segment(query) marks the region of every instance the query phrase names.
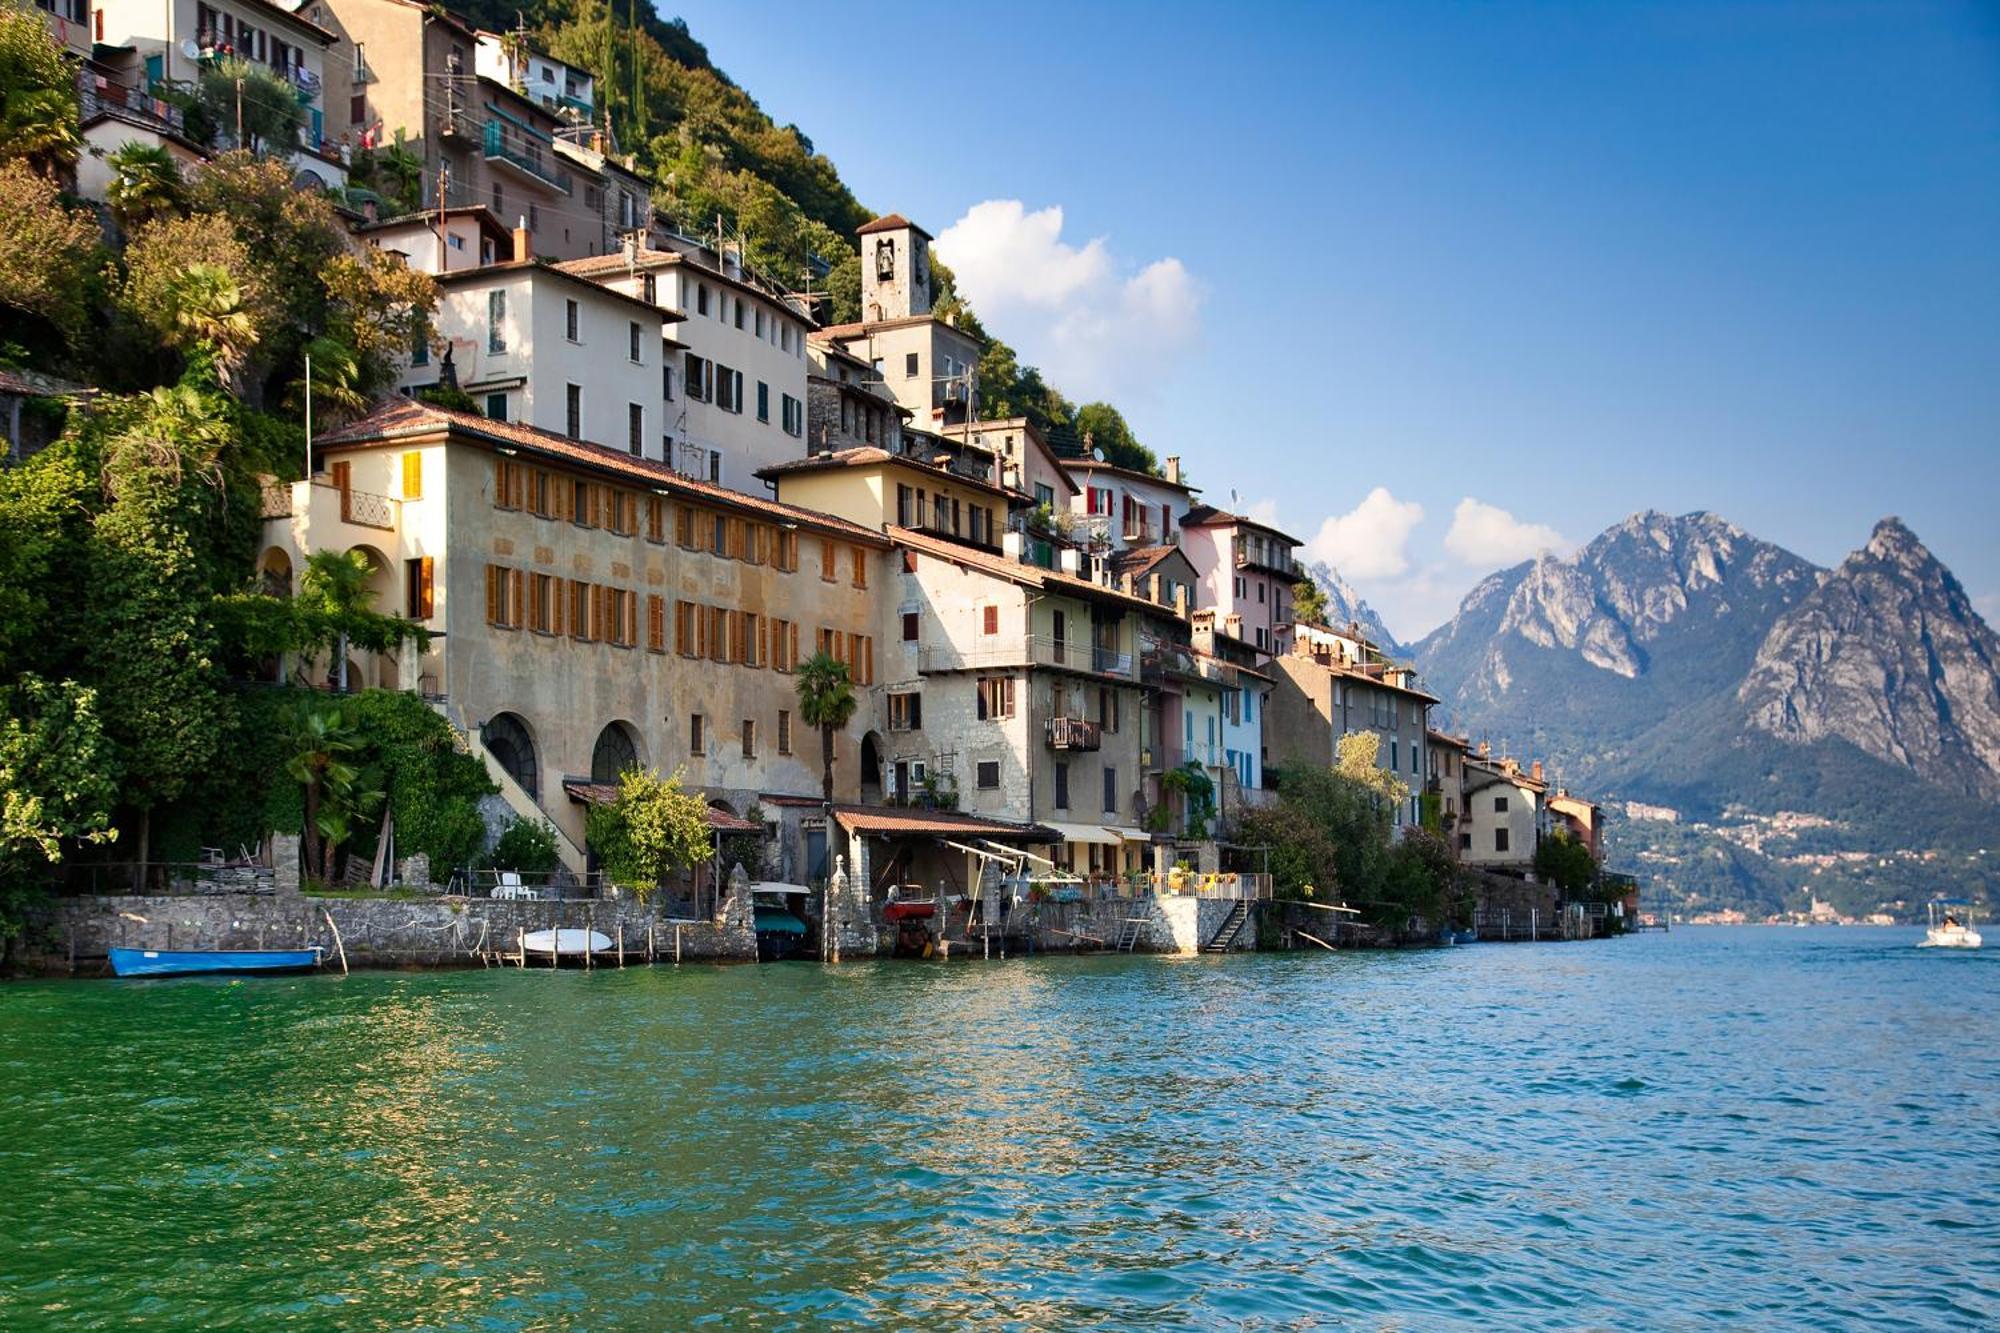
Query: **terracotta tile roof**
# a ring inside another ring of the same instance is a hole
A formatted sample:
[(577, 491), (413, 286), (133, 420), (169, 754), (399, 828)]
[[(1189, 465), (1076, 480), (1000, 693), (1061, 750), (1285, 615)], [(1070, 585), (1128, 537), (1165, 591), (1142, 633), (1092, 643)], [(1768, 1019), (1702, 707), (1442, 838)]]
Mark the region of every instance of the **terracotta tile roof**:
[(677, 251), (642, 247), (630, 262), (622, 252), (556, 262), (553, 266), (563, 272), (596, 282), (636, 269), (641, 271), (684, 265), (710, 280), (781, 308), (787, 316), (807, 326), (809, 338), (818, 325), (813, 318), (786, 303), (780, 296), (757, 285), (732, 276)]
[(555, 279), (589, 289), (593, 293), (620, 302), (668, 322), (682, 322), (687, 318), (684, 312), (657, 305), (588, 278), (572, 270), (566, 264), (552, 263), (537, 256), (524, 261), (509, 259), (475, 267), (452, 270), (434, 276), (432, 281), (441, 286), (454, 286), (464, 283), (490, 280), (493, 276), (524, 272), (546, 274)]
[(826, 337), (843, 341), (865, 337), (876, 331), (890, 330), (925, 324), (936, 324), (946, 328), (974, 345), (983, 345), (983, 340), (964, 328), (949, 323), (932, 314), (904, 316), (874, 321), (864, 321), (825, 327), (819, 331)]
[(1112, 567), (1120, 572), (1147, 573), (1168, 557), (1179, 554), (1180, 548), (1174, 545), (1154, 545), (1123, 550), (1112, 557)]
[(976, 569), (1022, 586), (1082, 598), (1104, 601), (1157, 615), (1173, 616), (1173, 610), (1151, 601), (1060, 572), (1010, 559), (1001, 554), (985, 552), (914, 530), (889, 525), (884, 529), (895, 544), (951, 561), (967, 568)]
[(35, 371), (0, 368), (0, 393), (26, 397), (47, 398), (77, 396), (96, 393), (91, 387)]
[(420, 436), (451, 433), (591, 467), (680, 497), (753, 513), (772, 520), (809, 526), (879, 548), (886, 544), (881, 534), (832, 515), (747, 494), (685, 476), (660, 463), (586, 441), (572, 439), (518, 423), (506, 422), (401, 398), (389, 400), (356, 422), (317, 437), (316, 447), (367, 446)]
[(893, 213), (876, 218), (857, 229), (856, 235), (866, 235), (884, 231), (900, 229), (909, 229), (929, 239), (933, 239), (927, 231), (898, 213)]
[(1088, 457), (1071, 457), (1061, 459), (1061, 466), (1068, 470), (1078, 470), (1109, 473), (1192, 495), (1198, 493), (1198, 488), (1193, 488), (1157, 475)]
[(939, 836), (1000, 838), (1039, 843), (1054, 843), (1060, 840), (1052, 830), (1033, 824), (1021, 824), (952, 812), (839, 804), (835, 809), (835, 819), (851, 832), (891, 835), (906, 834), (927, 834)]
[(940, 468), (922, 459), (890, 452), (877, 446), (859, 446), (786, 462), (761, 469), (756, 474), (759, 478), (770, 479), (842, 468), (893, 465), (905, 467), (939, 479), (1012, 500), (1018, 500), (1018, 494), (981, 479), (969, 477)]
[(1303, 542), (1271, 524), (1242, 515), (1222, 510), (1211, 505), (1196, 503), (1181, 521), (1183, 527), (1199, 527), (1241, 525), (1255, 527), (1280, 537), (1295, 546), (1302, 546)]

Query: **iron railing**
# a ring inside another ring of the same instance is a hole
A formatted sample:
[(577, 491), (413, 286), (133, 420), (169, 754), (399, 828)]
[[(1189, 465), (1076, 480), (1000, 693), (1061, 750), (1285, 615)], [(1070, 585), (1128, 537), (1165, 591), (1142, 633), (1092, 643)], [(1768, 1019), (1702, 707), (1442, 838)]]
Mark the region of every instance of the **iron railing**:
[(1063, 716), (1055, 716), (1047, 719), (1046, 729), (1048, 742), (1051, 748), (1059, 750), (1096, 751), (1101, 747), (1101, 730), (1096, 723), (1082, 718)]
[(967, 646), (947, 644), (922, 646), (919, 653), (919, 670), (927, 673), (1037, 666), (1051, 666), (1136, 680), (1133, 655), (1072, 640), (1038, 636), (1012, 636), (1000, 642)]

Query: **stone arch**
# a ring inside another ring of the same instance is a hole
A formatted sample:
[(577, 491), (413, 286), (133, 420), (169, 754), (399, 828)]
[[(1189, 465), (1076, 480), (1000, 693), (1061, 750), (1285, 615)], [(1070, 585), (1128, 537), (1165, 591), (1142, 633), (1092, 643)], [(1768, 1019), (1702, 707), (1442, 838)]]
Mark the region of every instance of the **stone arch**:
[(372, 596), (368, 609), (384, 615), (397, 614), (401, 609), (397, 601), (397, 581), (395, 566), (384, 553), (372, 546), (361, 544), (350, 548), (349, 554), (359, 553), (368, 561), (371, 571), (367, 585)]
[(481, 729), (482, 742), (500, 765), (531, 797), (540, 800), (538, 755), (532, 734), (524, 718), (510, 712), (495, 714)]
[(617, 783), (627, 769), (643, 767), (644, 762), (639, 734), (629, 722), (615, 720), (605, 725), (594, 742), (590, 766), (591, 780), (596, 783)]
[(294, 569), (290, 555), (284, 548), (273, 546), (264, 551), (258, 562), (260, 588), (268, 596), (290, 599), (294, 592)]
[(872, 730), (863, 735), (860, 747), (859, 770), (860, 802), (869, 805), (879, 805), (883, 796), (883, 743), (881, 737)]

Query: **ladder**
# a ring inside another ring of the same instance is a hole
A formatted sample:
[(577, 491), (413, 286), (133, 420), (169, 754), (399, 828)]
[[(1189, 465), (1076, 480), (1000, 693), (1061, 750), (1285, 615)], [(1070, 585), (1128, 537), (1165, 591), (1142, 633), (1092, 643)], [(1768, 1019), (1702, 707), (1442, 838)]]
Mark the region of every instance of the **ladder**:
[(1248, 920), (1249, 914), (1249, 905), (1247, 901), (1238, 899), (1225, 920), (1202, 947), (1203, 952), (1222, 953), (1229, 951)]
[(1123, 920), (1115, 946), (1118, 951), (1130, 953), (1135, 951), (1137, 943), (1149, 918), (1144, 917), (1128, 917)]

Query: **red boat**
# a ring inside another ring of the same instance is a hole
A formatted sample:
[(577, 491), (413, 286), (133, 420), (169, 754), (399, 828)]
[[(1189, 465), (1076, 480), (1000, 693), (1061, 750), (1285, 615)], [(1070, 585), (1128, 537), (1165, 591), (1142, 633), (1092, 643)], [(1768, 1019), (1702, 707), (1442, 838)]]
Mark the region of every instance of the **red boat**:
[(885, 905), (883, 910), (885, 919), (892, 922), (931, 918), (937, 909), (935, 900), (893, 902)]

